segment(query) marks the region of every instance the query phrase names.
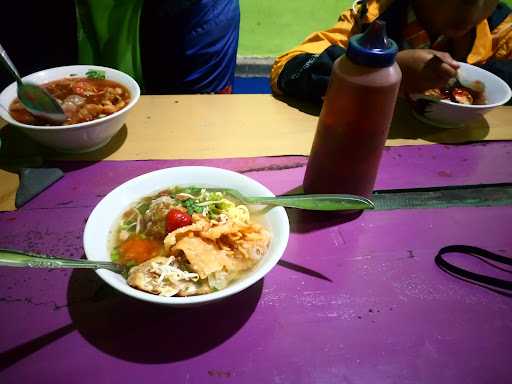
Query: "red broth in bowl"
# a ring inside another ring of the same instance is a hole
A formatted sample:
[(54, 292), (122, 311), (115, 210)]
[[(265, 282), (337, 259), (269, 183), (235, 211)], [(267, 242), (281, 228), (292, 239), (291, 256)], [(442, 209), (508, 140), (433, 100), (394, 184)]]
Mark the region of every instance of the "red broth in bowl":
[[(40, 85), (47, 90), (60, 104), (68, 118), (62, 125), (68, 125), (86, 122), (108, 116), (122, 109), (128, 105), (131, 97), (129, 90), (121, 84), (111, 80), (82, 77), (69, 77)], [(56, 125), (33, 115), (25, 109), (17, 98), (11, 103), (9, 110), (10, 115), (17, 121), (24, 124), (37, 126)]]

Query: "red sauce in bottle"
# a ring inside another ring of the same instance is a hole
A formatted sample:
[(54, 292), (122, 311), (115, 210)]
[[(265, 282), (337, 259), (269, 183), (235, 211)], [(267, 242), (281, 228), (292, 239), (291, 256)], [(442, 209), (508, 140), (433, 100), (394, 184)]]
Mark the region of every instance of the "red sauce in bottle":
[(340, 58), (334, 63), (328, 88), (324, 101), (309, 159), (303, 185), (305, 193), (344, 193), (369, 197), (373, 189), (381, 156), (389, 130), (401, 80), (401, 72), (395, 61), (396, 44), (385, 36), (385, 23), (378, 21), (371, 24), (366, 33), (352, 38), (346, 55)]

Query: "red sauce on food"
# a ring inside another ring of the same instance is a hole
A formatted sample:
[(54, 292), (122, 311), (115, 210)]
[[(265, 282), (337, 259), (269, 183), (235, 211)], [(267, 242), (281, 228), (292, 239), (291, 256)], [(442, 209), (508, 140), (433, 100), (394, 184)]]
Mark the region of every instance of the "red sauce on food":
[(459, 104), (476, 105), (481, 105), (486, 104), (486, 102), (484, 90), (485, 88), (482, 82), (475, 81), (472, 88), (465, 87), (458, 82), (452, 85), (441, 88), (436, 88), (425, 91), (425, 95), (428, 96), (443, 100), (448, 100)]
[[(42, 85), (50, 94), (56, 98), (61, 105), (68, 118), (62, 125), (67, 125), (85, 122), (108, 116), (118, 111), (127, 106), (131, 97), (128, 89), (124, 86), (112, 80), (98, 79), (92, 79), (81, 77), (76, 78), (67, 78), (50, 82)], [(19, 122), (24, 124), (41, 126), (56, 125), (33, 115), (25, 109), (17, 98), (11, 104), (9, 110), (12, 117)]]

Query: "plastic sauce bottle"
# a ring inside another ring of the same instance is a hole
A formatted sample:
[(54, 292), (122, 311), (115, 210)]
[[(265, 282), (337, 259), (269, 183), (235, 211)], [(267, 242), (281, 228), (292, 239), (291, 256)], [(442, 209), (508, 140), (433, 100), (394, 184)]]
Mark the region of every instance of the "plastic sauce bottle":
[(398, 49), (396, 44), (386, 36), (385, 22), (376, 21), (369, 26), (365, 33), (353, 36), (350, 40), (346, 54), (335, 61), (320, 116), (303, 183), (305, 193), (344, 193), (369, 197), (372, 193), (380, 160), (392, 118), (402, 76), (400, 69), (395, 60)]

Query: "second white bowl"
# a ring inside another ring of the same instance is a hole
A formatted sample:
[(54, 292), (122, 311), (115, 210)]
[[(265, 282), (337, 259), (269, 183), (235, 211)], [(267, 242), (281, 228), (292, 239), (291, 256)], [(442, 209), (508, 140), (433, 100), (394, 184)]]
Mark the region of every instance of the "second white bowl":
[(25, 77), (22, 79), (38, 84), (43, 84), (48, 82), (65, 78), (71, 75), (85, 78), (87, 70), (100, 70), (105, 71), (106, 79), (115, 81), (123, 85), (130, 91), (131, 97), (129, 104), (122, 109), (106, 117), (82, 123), (63, 126), (34, 126), (21, 123), (12, 118), (8, 111), (11, 103), (17, 96), (17, 85), (13, 83), (4, 89), (0, 95), (0, 115), (6, 122), (17, 127), (39, 143), (62, 152), (80, 153), (90, 151), (105, 145), (123, 126), (129, 112), (140, 98), (140, 89), (136, 81), (128, 75), (117, 70), (105, 67), (90, 65), (75, 65), (71, 66), (58, 67), (40, 71)]
[(483, 83), (485, 87), (484, 96), (485, 94), (486, 104), (480, 105), (466, 105), (444, 100), (439, 101), (423, 95), (411, 95), (413, 102), (413, 111), (416, 117), (423, 121), (442, 128), (455, 128), (463, 126), (467, 123), (484, 115), (491, 110), (506, 103), (511, 98), (512, 92), (507, 83), (497, 76), (481, 68), (465, 63), (460, 63), (459, 78), (464, 82), (469, 82), (479, 81)]

